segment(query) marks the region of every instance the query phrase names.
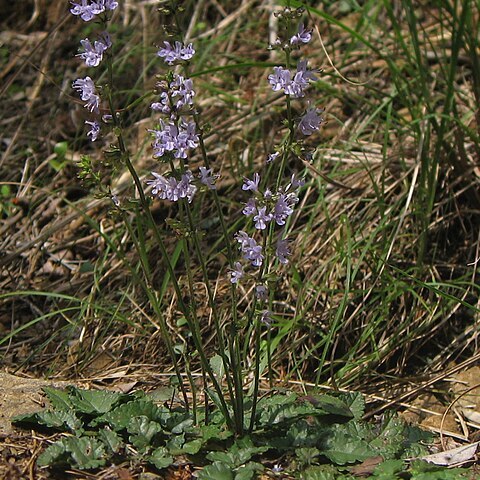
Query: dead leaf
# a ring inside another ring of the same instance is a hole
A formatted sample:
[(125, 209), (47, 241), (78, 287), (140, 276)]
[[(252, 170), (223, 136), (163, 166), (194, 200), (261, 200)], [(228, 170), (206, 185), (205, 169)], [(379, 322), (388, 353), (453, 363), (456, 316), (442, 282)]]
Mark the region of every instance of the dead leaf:
[(383, 456), (374, 456), (367, 459), (360, 464), (354, 466), (349, 469), (351, 473), (356, 476), (366, 476), (364, 477), (370, 476), (378, 465), (383, 462)]
[(419, 459), (438, 465), (447, 466), (462, 464), (468, 461), (473, 459), (477, 452), (480, 442), (476, 442), (471, 444), (466, 445), (453, 449), (425, 456)]

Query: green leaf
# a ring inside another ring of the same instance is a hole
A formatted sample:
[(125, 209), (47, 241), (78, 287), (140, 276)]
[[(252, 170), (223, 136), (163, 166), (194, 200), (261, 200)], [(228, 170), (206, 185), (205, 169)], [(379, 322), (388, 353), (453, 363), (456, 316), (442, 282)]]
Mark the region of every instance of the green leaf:
[(299, 462), (303, 465), (311, 465), (312, 462), (320, 455), (320, 451), (317, 448), (313, 447), (304, 447), (302, 448), (297, 448), (295, 451), (296, 456), (298, 461)]
[(145, 416), (132, 417), (127, 427), (127, 431), (131, 434), (129, 438), (132, 444), (140, 451), (145, 451), (150, 444), (154, 435), (162, 431), (162, 427), (157, 422), (149, 420), (149, 418)]
[(324, 465), (320, 466), (312, 466), (300, 473), (300, 480), (355, 480), (355, 477), (348, 475), (343, 475), (334, 467), (330, 465)]
[(73, 403), (75, 409), (83, 413), (92, 414), (103, 414), (109, 412), (119, 401), (123, 397), (120, 393), (102, 390), (85, 390), (72, 387), (69, 389), (71, 402)]
[(106, 461), (104, 457), (105, 451), (103, 446), (100, 442), (93, 438), (85, 437), (76, 437), (72, 436), (59, 440), (47, 448), (38, 458), (37, 463), (40, 466), (51, 466), (60, 464), (69, 463), (72, 467), (80, 469), (94, 469), (105, 465)]
[(106, 461), (104, 457), (105, 451), (103, 444), (94, 438), (86, 437), (68, 437), (65, 441), (67, 451), (70, 452), (73, 461), (72, 466), (81, 469), (94, 469), (105, 465)]
[(12, 423), (21, 426), (31, 426), (35, 427), (44, 426), (49, 428), (53, 428), (57, 430), (64, 431), (69, 430), (73, 432), (77, 431), (82, 431), (83, 424), (75, 415), (74, 413), (61, 410), (57, 411), (51, 410), (46, 410), (32, 414), (19, 415), (13, 418)]
[(69, 411), (73, 409), (73, 404), (67, 391), (65, 390), (55, 388), (46, 386), (46, 387), (41, 388), (47, 397), (51, 404), (54, 409), (61, 410), (65, 410)]
[(365, 440), (348, 435), (344, 431), (334, 430), (334, 435), (327, 439), (327, 443), (328, 447), (322, 450), (321, 454), (325, 456), (338, 465), (342, 465), (359, 461), (363, 461), (377, 453)]
[(68, 143), (66, 142), (59, 142), (55, 144), (54, 148), (54, 152), (60, 159), (64, 159), (65, 156), (68, 150)]
[(222, 381), (224, 377), (225, 373), (224, 364), (221, 356), (217, 354), (211, 358), (210, 358), (209, 362), (212, 369), (215, 375), (219, 381)]
[(146, 416), (149, 420), (160, 421), (164, 412), (150, 401), (141, 399), (142, 400), (134, 400), (124, 404), (120, 405), (109, 412), (93, 420), (90, 424), (92, 426), (96, 426), (100, 424), (107, 423), (116, 431), (126, 429), (130, 421), (133, 417)]
[(355, 420), (360, 420), (363, 416), (365, 412), (365, 400), (363, 395), (359, 392), (350, 392), (346, 393), (343, 393), (339, 396), (343, 401), (353, 415)]
[(383, 462), (376, 466), (373, 472), (374, 477), (380, 480), (393, 480), (399, 478), (397, 474), (402, 472), (405, 467), (403, 460), (388, 460)]
[(263, 465), (259, 463), (255, 462), (250, 462), (240, 467), (236, 470), (234, 480), (250, 480), (255, 477), (257, 473), (263, 471), (264, 469)]
[(448, 469), (425, 461), (413, 461), (411, 467), (411, 480), (458, 480), (465, 479), (468, 472), (468, 470), (457, 468)]
[(66, 464), (69, 456), (65, 445), (63, 439), (50, 445), (45, 451), (41, 453), (37, 459), (37, 465), (41, 467), (44, 466), (49, 466), (62, 464)]
[(197, 454), (201, 449), (204, 443), (202, 440), (197, 439), (189, 442), (186, 442), (183, 446), (182, 453), (193, 455)]
[(312, 402), (316, 407), (321, 409), (325, 412), (337, 416), (344, 417), (348, 419), (354, 418), (354, 415), (347, 404), (339, 398), (333, 396), (327, 395), (321, 395), (319, 396), (315, 396)]
[(269, 450), (271, 446), (255, 446), (249, 437), (245, 437), (237, 440), (227, 452), (210, 452), (206, 458), (214, 462), (220, 462), (232, 468), (236, 468), (248, 462), (254, 455), (262, 453)]
[(232, 469), (228, 466), (220, 462), (216, 462), (212, 464), (207, 466), (202, 470), (198, 473), (197, 480), (234, 480)]
[(225, 440), (232, 436), (232, 431), (226, 430), (225, 425), (208, 424), (210, 425), (201, 425), (200, 429), (200, 433), (202, 437), (203, 442), (207, 443), (206, 442), (212, 439), (219, 440)]
[(98, 432), (98, 437), (101, 442), (106, 446), (109, 451), (113, 453), (117, 453), (123, 445), (123, 441), (121, 437), (115, 431), (110, 430), (107, 426)]
[(156, 467), (156, 468), (161, 469), (169, 467), (174, 461), (173, 457), (169, 454), (168, 450), (164, 447), (159, 447), (148, 457), (148, 461)]

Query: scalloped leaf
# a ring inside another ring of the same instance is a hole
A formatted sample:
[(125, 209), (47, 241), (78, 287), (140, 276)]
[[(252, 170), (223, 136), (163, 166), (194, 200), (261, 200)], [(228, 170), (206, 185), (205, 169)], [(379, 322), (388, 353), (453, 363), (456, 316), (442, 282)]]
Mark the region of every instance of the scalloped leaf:
[(143, 400), (134, 400), (118, 406), (111, 411), (93, 420), (90, 424), (92, 426), (96, 426), (100, 424), (109, 424), (113, 430), (118, 431), (126, 429), (130, 421), (134, 417), (144, 416), (153, 421), (158, 421), (162, 419), (162, 410), (150, 401), (141, 399)]
[(19, 415), (12, 419), (12, 423), (25, 427), (43, 427), (52, 428), (56, 430), (65, 431), (79, 432), (83, 430), (83, 425), (80, 419), (77, 418), (73, 412), (69, 412), (62, 410), (45, 410), (31, 414)]
[(69, 389), (71, 403), (72, 403), (75, 410), (88, 414), (103, 414), (112, 410), (119, 402), (123, 395), (121, 393), (103, 390), (93, 390), (79, 389), (71, 386)]
[(197, 480), (234, 480), (232, 469), (228, 466), (221, 462), (215, 462), (212, 464), (207, 466), (202, 470), (198, 473)]
[(145, 451), (150, 444), (153, 437), (158, 433), (162, 431), (161, 425), (154, 421), (148, 420), (150, 419), (145, 416), (132, 417), (127, 427), (127, 431), (131, 434), (129, 437), (130, 442), (140, 451)]
[(156, 467), (156, 468), (161, 469), (169, 467), (174, 461), (173, 457), (169, 454), (168, 450), (164, 447), (160, 447), (155, 450), (152, 453), (148, 458), (148, 461)]

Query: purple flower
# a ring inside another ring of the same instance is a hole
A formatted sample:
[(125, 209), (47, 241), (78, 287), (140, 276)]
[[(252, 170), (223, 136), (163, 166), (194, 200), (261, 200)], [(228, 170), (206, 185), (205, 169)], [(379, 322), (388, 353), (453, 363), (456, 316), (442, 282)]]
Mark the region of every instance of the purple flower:
[[(168, 87), (168, 91), (163, 91), (160, 95), (160, 102), (155, 102), (150, 105), (153, 110), (160, 111), (165, 114), (170, 114), (172, 111), (172, 107), (176, 112), (185, 106), (192, 106), (195, 93), (193, 89), (193, 83), (191, 79), (186, 79), (182, 76), (175, 74), (173, 80)], [(156, 86), (162, 86), (160, 83)]]
[(293, 45), (298, 45), (301, 43), (307, 43), (311, 40), (312, 36), (312, 31), (310, 30), (305, 29), (303, 22), (299, 27), (297, 34), (294, 35), (290, 40), (290, 44)]
[(173, 80), (170, 85), (171, 94), (173, 98), (179, 97), (176, 102), (175, 107), (178, 110), (186, 105), (193, 106), (193, 97), (195, 96), (195, 92), (193, 89), (193, 84), (192, 80), (188, 78), (186, 80), (183, 76), (175, 75)]
[(299, 123), (298, 127), (302, 134), (308, 136), (318, 130), (321, 124), (324, 123), (324, 118), (320, 115), (324, 109), (310, 108), (301, 119)]
[(280, 154), (280, 152), (276, 152), (268, 155), (266, 163), (270, 163), (276, 159)]
[(255, 288), (255, 295), (259, 301), (266, 301), (268, 297), (268, 292), (267, 288), (263, 285), (257, 285)]
[(264, 257), (262, 253), (262, 248), (254, 239), (250, 237), (243, 231), (239, 231), (235, 236), (238, 243), (240, 243), (240, 248), (244, 259), (250, 261), (252, 265), (258, 267), (262, 265)]
[(245, 191), (249, 190), (254, 191), (258, 191), (259, 181), (260, 183), (260, 177), (258, 173), (254, 173), (253, 180), (249, 180), (248, 178), (245, 178), (244, 183), (243, 187), (242, 185), (242, 190), (246, 190)]
[(247, 216), (249, 216), (255, 214), (257, 211), (256, 202), (255, 198), (251, 197), (245, 205), (244, 209), (242, 211), (243, 214)]
[(147, 180), (146, 184), (152, 186), (152, 195), (156, 196), (161, 199), (171, 200), (175, 202), (182, 198), (186, 198), (190, 204), (195, 193), (196, 193), (197, 187), (192, 183), (193, 175), (191, 171), (187, 170), (182, 176), (180, 181), (178, 181), (173, 177), (168, 177), (168, 178), (154, 172), (151, 174), (156, 178), (153, 180)]
[(85, 21), (89, 21), (94, 18), (94, 16), (102, 13), (108, 10), (115, 10), (118, 6), (118, 2), (113, 0), (98, 0), (89, 2), (88, 0), (81, 0), (81, 4), (72, 0), (71, 1), (73, 7), (69, 11), (74, 15), (78, 15)]
[(236, 283), (244, 276), (244, 271), (242, 266), (240, 262), (235, 262), (234, 265), (234, 269), (232, 269), (230, 273), (231, 277), (230, 281), (235, 284)]
[(74, 81), (72, 87), (81, 93), (81, 99), (87, 102), (84, 106), (92, 112), (98, 112), (100, 99), (96, 92), (96, 88), (94, 83), (92, 79), (88, 76), (83, 79), (78, 79)]
[(112, 45), (110, 37), (107, 32), (104, 32), (100, 40), (95, 41), (93, 46), (88, 38), (80, 41), (81, 44), (84, 50), (83, 52), (77, 55), (81, 57), (85, 62), (87, 66), (92, 67), (98, 66), (103, 58), (103, 52)]
[[(291, 177), (290, 186), (296, 189), (296, 188), (300, 188), (304, 186), (305, 185), (305, 181), (303, 177), (298, 179), (296, 177), (295, 172)], [(287, 189), (288, 191), (288, 186)]]
[(260, 322), (267, 326), (269, 328), (271, 327), (272, 321), (272, 312), (268, 310), (264, 310), (261, 315), (260, 320)]
[(292, 73), (288, 70), (281, 67), (274, 67), (274, 73), (269, 75), (268, 79), (273, 91), (278, 91), (282, 89), (286, 95), (290, 95), (295, 98), (299, 98), (304, 96), (304, 90), (308, 85), (309, 81), (317, 80), (313, 72), (307, 69), (307, 60), (298, 61), (297, 69), (292, 80)]
[(177, 126), (172, 122), (165, 124), (161, 119), (160, 122), (161, 129), (150, 130), (153, 134), (155, 139), (152, 145), (154, 150), (154, 157), (158, 158), (164, 156), (166, 152), (173, 152), (175, 158), (187, 158), (187, 150), (198, 147), (198, 136), (195, 132), (195, 122), (186, 122), (182, 119)]
[(87, 132), (87, 137), (91, 135), (91, 140), (93, 143), (97, 139), (100, 132), (100, 126), (99, 122), (95, 121), (91, 122), (92, 121), (85, 121), (85, 124), (92, 126), (89, 132)]
[(276, 255), (279, 262), (283, 264), (287, 264), (289, 262), (288, 261), (287, 257), (291, 255), (291, 252), (288, 243), (289, 242), (285, 239), (281, 239), (279, 238), (277, 242), (276, 249)]
[(291, 198), (287, 195), (283, 193), (280, 194), (274, 207), (273, 215), (272, 215), (277, 225), (281, 226), (285, 225), (286, 220), (293, 212)]
[(208, 169), (202, 166), (198, 168), (200, 169), (199, 175), (200, 181), (210, 189), (213, 190), (217, 189), (214, 183), (216, 176), (212, 175), (212, 169)]
[(287, 85), (291, 83), (291, 75), (290, 71), (281, 67), (276, 66), (274, 69), (274, 73), (268, 76), (268, 80), (272, 87), (272, 91), (278, 91), (282, 89)]
[(157, 53), (158, 56), (164, 59), (167, 64), (172, 65), (178, 61), (191, 59), (195, 53), (195, 51), (191, 43), (187, 46), (184, 46), (180, 41), (176, 41), (173, 47), (168, 41), (164, 41), (165, 47), (160, 49)]
[(262, 230), (266, 229), (267, 225), (272, 219), (272, 215), (266, 213), (266, 207), (262, 207), (258, 209), (258, 213), (254, 216), (255, 226), (256, 229)]

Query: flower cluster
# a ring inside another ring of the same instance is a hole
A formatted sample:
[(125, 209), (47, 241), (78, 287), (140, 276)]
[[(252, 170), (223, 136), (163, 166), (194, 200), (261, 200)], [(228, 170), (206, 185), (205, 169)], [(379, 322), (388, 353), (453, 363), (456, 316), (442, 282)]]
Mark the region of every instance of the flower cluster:
[[(288, 217), (293, 213), (295, 204), (298, 202), (297, 189), (305, 183), (292, 175), (291, 180), (286, 186), (274, 193), (270, 189), (260, 190), (260, 175), (256, 172), (252, 179), (245, 178), (242, 190), (253, 192), (242, 211), (245, 216), (253, 218), (255, 230), (265, 231), (269, 223), (273, 221), (281, 228), (285, 225)], [(262, 246), (258, 244), (254, 238), (248, 235), (245, 231), (241, 230), (235, 236), (243, 259), (250, 262), (253, 267), (261, 267), (265, 257)], [(287, 264), (291, 252), (288, 244), (288, 240), (283, 238), (283, 231), (278, 237), (273, 253), (281, 264)], [(236, 262), (230, 273), (230, 281), (235, 284), (243, 277), (245, 273), (240, 262)]]
[[(252, 266), (258, 267), (262, 265), (264, 259), (264, 255), (262, 253), (262, 247), (251, 237), (249, 237), (247, 233), (243, 231), (239, 231), (235, 236), (244, 259), (251, 262)], [(237, 274), (238, 277), (238, 271)]]
[(163, 58), (168, 65), (172, 65), (177, 62), (190, 60), (194, 56), (195, 52), (191, 43), (185, 47), (180, 41), (175, 41), (173, 47), (168, 41), (164, 41), (164, 48), (160, 48), (157, 54), (159, 57)]
[(109, 34), (104, 31), (99, 40), (95, 41), (93, 45), (88, 38), (80, 41), (84, 51), (77, 55), (83, 59), (88, 67), (97, 67), (103, 59), (103, 54), (112, 44)]
[(299, 61), (298, 63), (296, 72), (292, 73), (291, 71), (280, 66), (274, 67), (274, 73), (269, 75), (268, 79), (273, 91), (283, 90), (286, 95), (290, 95), (294, 98), (300, 98), (305, 95), (304, 91), (310, 81), (315, 81), (317, 79), (313, 71), (307, 69), (307, 60), (303, 61)]
[(246, 179), (243, 186), (243, 190), (251, 190), (257, 194), (250, 198), (245, 205), (242, 213), (247, 216), (253, 216), (254, 225), (257, 230), (265, 230), (269, 222), (273, 221), (279, 226), (284, 226), (288, 217), (293, 213), (293, 207), (298, 201), (298, 197), (295, 190), (299, 187), (303, 186), (303, 181), (300, 181), (292, 174), (291, 182), (284, 188), (274, 194), (270, 189), (266, 189), (263, 194), (258, 189), (258, 185), (260, 178), (257, 172), (254, 176), (254, 180)]
[(291, 37), (290, 41), (290, 45), (299, 45), (302, 43), (306, 44), (309, 43), (312, 37), (312, 31), (310, 30), (305, 29), (303, 22), (302, 24), (300, 24), (299, 28), (296, 34)]
[[(295, 72), (281, 66), (274, 67), (273, 72), (267, 77), (273, 91), (283, 91), (285, 95), (291, 96), (293, 98), (301, 98), (305, 96), (305, 91), (310, 82), (318, 80), (314, 70), (307, 70), (307, 60), (299, 60)], [(299, 131), (304, 135), (308, 136), (315, 132), (324, 123), (324, 119), (321, 115), (323, 109), (309, 108), (299, 122), (298, 127)], [(312, 30), (306, 29), (302, 22), (297, 31), (288, 41), (284, 42), (278, 38), (274, 45), (281, 47), (286, 51), (290, 51), (294, 47), (309, 43), (312, 38)], [(299, 13), (294, 11), (290, 11), (285, 14), (293, 18)], [(273, 160), (270, 156), (268, 161)]]
[(94, 83), (92, 79), (88, 76), (87, 77), (78, 79), (74, 81), (72, 87), (79, 92), (80, 92), (82, 100), (88, 102), (83, 106), (91, 112), (99, 113), (99, 106), (100, 98), (98, 94)]
[[(82, 51), (77, 55), (84, 60), (87, 67), (98, 67), (103, 59), (104, 52), (113, 45), (109, 33), (105, 31), (93, 43), (87, 38), (80, 41)], [(100, 14), (108, 10), (115, 10), (118, 6), (118, 2), (111, 0), (99, 0), (95, 1), (83, 0), (80, 3), (72, 1), (73, 6), (70, 11), (73, 15), (79, 15), (84, 21), (88, 21)], [(72, 83), (72, 88), (78, 91), (82, 100), (86, 102), (84, 105), (91, 113), (99, 114), (100, 97), (97, 90), (94, 82), (90, 76), (77, 79)], [(84, 121), (86, 125), (90, 126), (87, 136), (93, 141), (97, 140), (100, 133), (100, 124), (98, 119)]]
[(160, 112), (164, 114), (169, 115), (173, 118), (177, 117), (180, 110), (185, 107), (193, 107), (193, 97), (195, 96), (195, 92), (193, 89), (193, 83), (191, 79), (185, 79), (183, 76), (174, 74), (172, 82), (169, 82), (166, 89), (160, 81), (157, 85), (157, 88), (164, 90), (160, 93), (160, 101), (152, 103), (151, 106), (152, 110)]
[(173, 177), (166, 177), (154, 172), (151, 174), (156, 178), (153, 180), (147, 180), (146, 183), (152, 187), (152, 194), (158, 198), (175, 202), (182, 198), (187, 198), (189, 203), (192, 201), (193, 197), (197, 190), (197, 188), (193, 182), (193, 175), (190, 170), (186, 170), (181, 176), (180, 181)]
[(168, 152), (172, 152), (175, 158), (187, 159), (187, 150), (198, 147), (198, 136), (196, 133), (195, 123), (180, 119), (177, 125), (171, 121), (166, 124), (160, 119), (160, 129), (156, 129), (150, 130), (154, 137), (153, 147), (154, 153), (154, 157), (159, 158), (163, 157)]
[(81, 0), (81, 3), (71, 1), (73, 7), (70, 10), (71, 14), (80, 16), (82, 20), (87, 21), (92, 20), (95, 16), (100, 14), (108, 10), (115, 10), (118, 6), (118, 2), (113, 0), (97, 0), (93, 1), (85, 0)]
[[(160, 96), (159, 100), (151, 104), (152, 110), (168, 116), (168, 120), (159, 119), (158, 128), (150, 130), (154, 139), (152, 145), (154, 157), (160, 159), (166, 157), (169, 161), (173, 158), (184, 160), (188, 158), (188, 152), (199, 146), (199, 136), (196, 131), (196, 123), (190, 120), (186, 120), (184, 116), (191, 115), (194, 104), (195, 93), (192, 80), (181, 75), (169, 73), (166, 80), (159, 82), (156, 86)], [(174, 173), (168, 178), (152, 171), (155, 180), (148, 180), (147, 184), (152, 186), (152, 195), (162, 199), (173, 201), (186, 198), (191, 202), (198, 188), (194, 182), (194, 176), (190, 170), (182, 170)], [(156, 53), (169, 65), (182, 61), (190, 60), (195, 53), (192, 44), (185, 46), (180, 42), (176, 41), (173, 46), (165, 40), (164, 47)], [(213, 174), (212, 169), (200, 166), (197, 181), (212, 190), (216, 190), (215, 181), (217, 176)]]

